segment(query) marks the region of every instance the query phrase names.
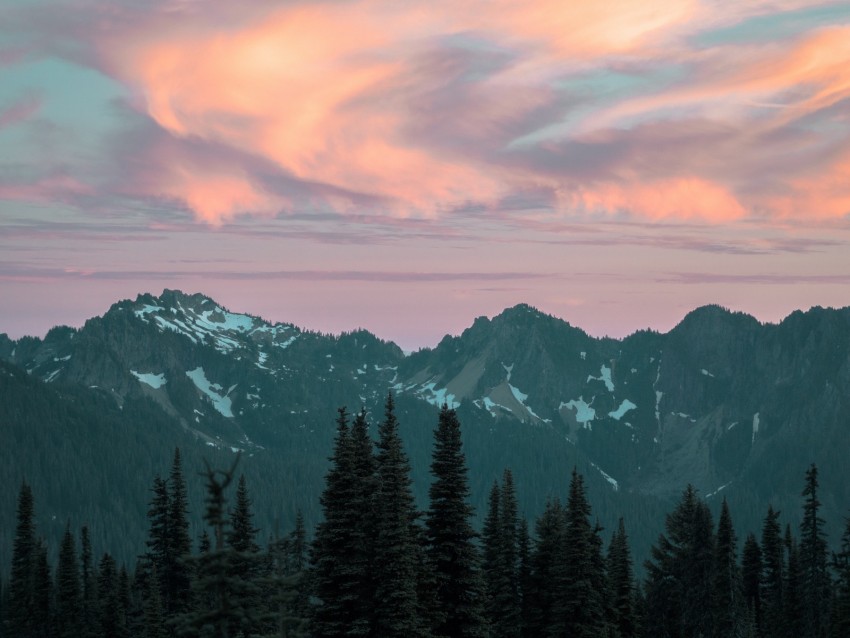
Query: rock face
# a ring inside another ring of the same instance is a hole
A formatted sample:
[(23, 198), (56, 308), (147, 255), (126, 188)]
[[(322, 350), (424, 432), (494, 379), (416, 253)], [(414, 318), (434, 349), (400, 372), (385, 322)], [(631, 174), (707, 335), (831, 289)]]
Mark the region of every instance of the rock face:
[[(0, 334), (0, 357), (54, 388), (71, 387), (109, 395), (116, 405), (147, 400), (167, 424), (203, 449), (244, 450), (254, 466), (261, 469), (266, 458), (297, 455), (304, 468), (304, 501), (317, 500), (333, 430), (333, 412), (338, 405), (368, 408), (379, 420), (383, 398), (390, 389), (396, 393), (420, 495), (426, 493), (428, 460), (437, 408), (444, 402), (458, 408), (464, 427), (474, 497), (481, 511), (488, 485), (506, 466), (513, 467), (527, 515), (536, 515), (547, 498), (563, 493), (573, 464), (587, 474), (595, 507), (610, 528), (619, 513), (660, 511), (691, 482), (709, 499), (727, 496), (746, 526), (756, 529), (769, 501), (795, 517), (805, 468), (814, 461), (822, 468), (825, 511), (839, 522), (850, 502), (842, 473), (850, 441), (850, 308), (796, 312), (777, 325), (762, 325), (752, 317), (710, 305), (691, 312), (669, 334), (642, 331), (622, 340), (592, 338), (571, 324), (520, 304), (491, 319), (480, 317), (458, 337), (445, 337), (437, 347), (405, 356), (398, 347), (362, 330), (333, 337), (228, 311), (207, 297), (166, 290), (158, 297), (147, 295), (118, 303), (80, 329), (54, 328), (42, 339), (11, 340)], [(663, 521), (658, 519), (632, 534), (652, 540)]]

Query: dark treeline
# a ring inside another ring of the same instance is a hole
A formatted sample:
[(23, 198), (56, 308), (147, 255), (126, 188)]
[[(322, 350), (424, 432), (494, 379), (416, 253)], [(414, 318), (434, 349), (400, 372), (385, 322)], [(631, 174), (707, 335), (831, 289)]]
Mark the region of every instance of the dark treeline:
[(296, 517), (290, 532), (262, 539), (253, 523), (252, 502), (244, 476), (236, 477), (238, 457), (228, 470), (204, 468), (206, 530), (194, 542), (189, 533), (187, 489), (179, 449), (167, 476), (152, 479), (147, 544), (131, 572), (108, 553), (94, 557), (88, 530), (66, 526), (55, 567), (49, 564), (47, 542), (36, 534), (33, 491), (24, 483), (19, 493), (11, 572), (0, 584), (0, 636), (19, 638), (317, 637), (446, 638), (476, 637), (729, 638), (834, 638), (850, 636), (850, 521), (846, 527), (838, 553), (829, 553), (820, 511), (817, 468), (813, 464), (804, 477), (802, 524), (795, 531), (780, 522), (780, 512), (768, 508), (759, 538), (751, 534), (740, 544), (725, 500), (716, 526), (708, 506), (689, 485), (668, 518), (645, 566), (645, 581), (636, 582), (625, 522), (607, 534), (595, 519), (582, 476), (573, 469), (566, 503), (552, 499), (531, 529), (520, 515), (511, 470), (492, 486), (481, 534), (473, 530), (466, 465), (457, 414), (443, 406), (434, 436), (428, 511), (418, 512), (412, 495), (409, 463), (401, 443), (391, 394), (374, 443), (364, 411), (352, 416), (340, 408), (333, 454), (321, 501), (324, 517), (309, 541), (302, 517)]

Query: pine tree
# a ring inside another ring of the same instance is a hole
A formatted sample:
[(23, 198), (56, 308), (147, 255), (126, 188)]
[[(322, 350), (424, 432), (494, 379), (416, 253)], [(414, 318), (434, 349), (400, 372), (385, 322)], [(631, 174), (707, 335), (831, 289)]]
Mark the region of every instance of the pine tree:
[(149, 529), (146, 554), (142, 558), (142, 569), (149, 574), (155, 571), (158, 576), (159, 595), (162, 603), (163, 611), (167, 616), (172, 606), (168, 578), (171, 572), (172, 553), (171, 549), (169, 523), (171, 516), (170, 500), (167, 483), (158, 473), (154, 478), (153, 485), (151, 489), (153, 495), (147, 514), (149, 521)]
[(850, 636), (850, 516), (845, 521), (845, 527), (842, 535), (840, 549), (834, 556), (832, 563), (837, 576), (834, 621), (831, 628), (832, 636)]
[(228, 536), (229, 518), (226, 512), (226, 490), (232, 482), (235, 470), (240, 458), (238, 453), (229, 471), (213, 470), (208, 464), (205, 471), (207, 492), (204, 519), (213, 532), (212, 539), (213, 545), (209, 551), (193, 559), (196, 578), (193, 584), (194, 593), (197, 604), (194, 609), (175, 618), (173, 622), (179, 636), (213, 638), (235, 638), (244, 631), (251, 631), (259, 621), (256, 610), (246, 603), (256, 592), (256, 583), (239, 576), (237, 565), (239, 554), (225, 543)]
[(517, 544), (518, 510), (512, 472), (507, 468), (503, 473), (501, 491), (498, 501), (498, 529), (496, 539), (495, 572), (492, 585), (491, 611), (492, 633), (495, 638), (517, 638), (521, 632), (521, 623), (518, 581), (518, 548)]
[(163, 577), (166, 603), (165, 610), (167, 615), (171, 616), (188, 611), (191, 601), (191, 574), (186, 559), (191, 555), (191, 540), (189, 532), (187, 487), (183, 475), (180, 449), (175, 448), (172, 466), (168, 481), (167, 511), (168, 515), (166, 530), (167, 561), (162, 567), (165, 571)]
[(608, 569), (611, 591), (613, 598), (613, 616), (620, 638), (634, 638), (637, 634), (637, 626), (635, 614), (635, 589), (632, 562), (623, 517), (618, 521), (618, 527), (612, 537), (608, 552)]
[(356, 530), (352, 526), (352, 514), (350, 505), (354, 498), (355, 487), (353, 454), (347, 410), (341, 407), (338, 412), (336, 437), (333, 454), (330, 459), (332, 465), (326, 476), (325, 487), (320, 500), (325, 518), (317, 527), (311, 553), (313, 592), (319, 602), (314, 607), (311, 622), (312, 633), (318, 638), (334, 638), (346, 635), (349, 628), (362, 623), (358, 586), (362, 581), (362, 575), (357, 569), (351, 553), (358, 551)]
[(413, 528), (417, 515), (411, 490), (410, 467), (402, 447), (392, 394), (389, 393), (385, 408), (385, 418), (380, 427), (379, 436), (376, 473), (378, 480), (376, 499), (377, 522), (376, 537), (375, 580), (376, 584), (375, 613), (377, 634), (384, 638), (396, 638), (418, 636), (424, 633), (418, 617), (417, 585), (419, 580), (419, 549)]
[(82, 596), (82, 607), (81, 612), (83, 628), (82, 637), (87, 638), (99, 638), (100, 630), (97, 583), (97, 570), (93, 560), (93, 555), (89, 533), (87, 525), (81, 528), (81, 562)]
[(73, 533), (68, 522), (63, 538), (59, 554), (56, 578), (56, 628), (58, 638), (78, 638), (83, 634), (81, 614), (82, 605), (80, 571), (78, 564)]
[(98, 570), (99, 618), (101, 635), (105, 638), (116, 638), (125, 635), (122, 626), (121, 611), (117, 571), (115, 561), (109, 553), (105, 553), (99, 563)]
[(536, 541), (531, 559), (532, 569), (529, 606), (529, 622), (525, 629), (526, 636), (562, 636), (564, 623), (561, 618), (556, 617), (557, 602), (564, 593), (566, 581), (569, 577), (563, 560), (563, 536), (565, 524), (564, 512), (558, 500), (548, 502), (543, 513), (537, 520), (535, 526)]
[(711, 630), (711, 592), (714, 549), (713, 527), (709, 508), (699, 499), (693, 486), (688, 485), (677, 507), (667, 517), (665, 525), (667, 535), (660, 535), (657, 545), (651, 548), (652, 559), (646, 562), (647, 573), (646, 588), (646, 630), (651, 635), (672, 636), (670, 637), (709, 635)]
[(460, 425), (455, 412), (444, 404), (440, 412), (431, 467), (434, 480), (429, 491), (430, 506), (426, 521), (427, 555), (435, 580), (437, 605), (443, 614), (433, 632), (434, 636), (450, 638), (472, 638), (486, 635), (482, 604), (482, 592), (477, 553), (474, 543), (475, 534), (470, 522), (473, 511), (467, 501), (469, 494), (466, 463), (462, 448)]
[(762, 586), (761, 594), (762, 626), (765, 634), (769, 636), (780, 635), (784, 623), (783, 602), (783, 590), (784, 568), (783, 560), (784, 550), (781, 529), (778, 521), (780, 513), (769, 506), (763, 525), (761, 544), (762, 567), (763, 571), (761, 580)]
[(33, 596), (33, 607), (34, 615), (32, 623), (33, 635), (39, 638), (48, 638), (53, 636), (53, 587), (51, 569), (48, 561), (47, 548), (46, 544), (42, 541), (37, 544), (32, 576)]
[(33, 577), (38, 551), (34, 520), (34, 500), (30, 486), (24, 482), (19, 490), (16, 531), (13, 543), (13, 551), (11, 573), (9, 584), (9, 601), (7, 627), (9, 635), (21, 638), (29, 638), (34, 635), (35, 606)]
[(252, 503), (248, 492), (244, 473), (238, 480), (235, 501), (235, 505), (230, 517), (230, 528), (226, 536), (228, 545), (232, 550), (230, 573), (231, 578), (241, 583), (240, 592), (231, 592), (232, 596), (240, 596), (238, 600), (230, 600), (234, 606), (255, 611), (251, 614), (253, 621), (246, 618), (240, 623), (234, 623), (231, 627), (234, 635), (239, 629), (251, 635), (259, 630), (259, 616), (261, 589), (254, 584), (260, 577), (260, 547), (255, 541), (258, 531), (253, 525)]
[(806, 485), (803, 491), (804, 503), (803, 518), (801, 522), (800, 558), (802, 577), (803, 607), (805, 611), (803, 630), (803, 638), (820, 638), (828, 626), (830, 595), (830, 580), (827, 568), (827, 543), (824, 530), (824, 522), (819, 513), (821, 505), (817, 495), (818, 485), (818, 473), (817, 468), (813, 463), (806, 473)]
[(521, 622), (523, 638), (528, 638), (533, 616), (533, 605), (532, 601), (533, 591), (533, 580), (531, 556), (531, 542), (527, 520), (523, 517), (519, 520), (518, 533), (518, 582), (520, 594)]
[(355, 417), (350, 432), (352, 463), (352, 472), (351, 497), (347, 507), (348, 524), (351, 531), (351, 547), (349, 551), (352, 572), (356, 579), (355, 591), (358, 592), (355, 624), (348, 630), (351, 636), (373, 636), (376, 621), (374, 617), (376, 583), (374, 575), (375, 549), (374, 539), (376, 532), (375, 502), (377, 485), (374, 446), (371, 438), (365, 409), (361, 409)]
[(501, 544), (501, 521), (500, 506), (501, 490), (498, 482), (494, 481), (489, 493), (487, 514), (484, 520), (482, 532), (483, 553), (482, 558), (482, 573), (486, 597), (486, 615), (492, 624), (496, 614), (494, 600), (498, 586), (499, 555)]
[(747, 536), (742, 553), (742, 592), (748, 612), (748, 617), (756, 635), (761, 635), (761, 589), (762, 567), (762, 554), (761, 549), (755, 537), (752, 533)]
[(604, 635), (604, 626), (602, 594), (598, 589), (599, 575), (595, 573), (597, 566), (594, 560), (595, 542), (593, 538), (594, 531), (590, 524), (591, 507), (586, 497), (583, 478), (574, 467), (570, 484), (563, 543), (567, 577), (566, 587), (558, 604), (556, 613), (561, 616), (566, 626), (567, 635), (577, 638), (592, 638)]
[(784, 631), (786, 636), (793, 637), (801, 636), (803, 632), (803, 621), (804, 616), (802, 592), (802, 577), (798, 544), (792, 534), (790, 525), (786, 525), (785, 538), (785, 549), (787, 556), (787, 566), (783, 591), (784, 591), (783, 609), (784, 615)]
[(714, 563), (712, 596), (713, 610), (713, 635), (717, 638), (725, 638), (743, 635), (746, 623), (741, 581), (741, 574), (737, 564), (736, 547), (736, 537), (727, 501), (724, 497), (721, 508), (721, 513), (717, 528)]

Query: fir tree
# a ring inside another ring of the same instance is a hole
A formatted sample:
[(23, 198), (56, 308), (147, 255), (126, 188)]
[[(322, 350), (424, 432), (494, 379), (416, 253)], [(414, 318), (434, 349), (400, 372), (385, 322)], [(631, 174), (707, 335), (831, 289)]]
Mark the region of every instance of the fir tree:
[(33, 608), (34, 616), (32, 622), (33, 635), (39, 638), (50, 638), (53, 634), (53, 586), (50, 566), (48, 561), (47, 548), (46, 544), (42, 541), (37, 545), (33, 567), (32, 581), (33, 593)]
[(762, 567), (762, 553), (758, 542), (752, 533), (747, 536), (743, 547), (742, 556), (742, 591), (745, 603), (747, 607), (749, 621), (756, 635), (761, 635), (761, 589)]
[(213, 545), (208, 552), (194, 559), (197, 577), (193, 584), (194, 593), (198, 602), (196, 608), (177, 617), (173, 622), (179, 635), (188, 637), (221, 638), (235, 638), (245, 630), (251, 631), (258, 622), (256, 610), (244, 603), (254, 594), (257, 585), (240, 577), (236, 568), (237, 554), (232, 548), (226, 545), (229, 519), (226, 513), (226, 490), (232, 481), (240, 457), (238, 453), (229, 471), (214, 470), (207, 465), (205, 473), (207, 494), (204, 519), (213, 532), (212, 539)]
[(370, 435), (365, 409), (361, 409), (355, 417), (350, 430), (352, 462), (352, 472), (351, 497), (347, 507), (347, 516), (351, 533), (349, 556), (352, 571), (356, 578), (357, 604), (356, 621), (349, 634), (355, 636), (368, 636), (373, 634), (375, 628), (374, 607), (375, 593), (377, 584), (374, 576), (376, 520), (375, 513), (376, 506), (375, 497), (377, 486), (374, 446)]
[(84, 525), (81, 530), (81, 562), (82, 596), (82, 608), (81, 612), (84, 638), (94, 638), (99, 636), (100, 632), (97, 581), (97, 570), (93, 560), (93, 555), (88, 527)]
[(512, 472), (507, 468), (503, 473), (501, 491), (498, 502), (498, 523), (496, 541), (495, 572), (492, 582), (491, 602), (492, 608), (491, 612), (492, 632), (495, 638), (517, 638), (521, 632), (521, 622), (518, 580), (518, 548), (517, 544), (518, 510)]
[[(228, 545), (232, 551), (231, 559), (230, 576), (235, 582), (241, 583), (239, 592), (231, 592), (231, 596), (239, 596), (240, 600), (231, 600), (232, 604), (243, 609), (258, 610), (261, 606), (260, 596), (262, 591), (254, 583), (260, 578), (260, 547), (255, 541), (258, 531), (253, 525), (252, 503), (248, 493), (246, 481), (243, 473), (238, 480), (234, 507), (231, 513), (229, 531), (226, 536)], [(258, 631), (259, 617), (252, 620), (244, 618), (242, 622), (231, 627), (234, 633), (239, 629), (250, 635)]]
[(519, 519), (518, 534), (518, 580), (521, 614), (522, 637), (526, 638), (530, 635), (529, 630), (533, 616), (533, 605), (532, 601), (533, 581), (532, 569), (531, 544), (527, 520), (523, 517)]
[(498, 482), (494, 481), (489, 493), (487, 514), (484, 520), (482, 532), (483, 553), (482, 560), (482, 572), (487, 600), (487, 616), (491, 621), (495, 617), (494, 600), (498, 585), (498, 564), (501, 541), (501, 523), (500, 504), (501, 492)]
[(783, 606), (784, 618), (784, 631), (786, 636), (795, 637), (801, 636), (803, 632), (803, 621), (804, 616), (802, 590), (802, 577), (798, 544), (792, 534), (790, 525), (786, 525), (785, 538), (785, 549), (787, 557), (787, 566), (783, 590), (784, 594)]
[(392, 394), (389, 393), (385, 408), (385, 418), (380, 427), (377, 460), (378, 487), (376, 497), (376, 509), (377, 515), (375, 573), (376, 591), (375, 604), (376, 632), (383, 638), (396, 638), (418, 636), (424, 633), (417, 614), (418, 607), (417, 592), (419, 560), (417, 540), (413, 527), (417, 516), (411, 490), (410, 467), (402, 447)]
[(564, 512), (558, 500), (548, 502), (543, 513), (537, 520), (535, 526), (536, 543), (531, 557), (532, 571), (529, 601), (529, 622), (525, 629), (526, 636), (556, 636), (563, 635), (562, 627), (564, 623), (555, 615), (556, 604), (564, 589), (567, 578), (566, 566), (562, 561), (563, 553)]
[(709, 635), (711, 628), (711, 580), (714, 551), (713, 527), (710, 513), (705, 503), (699, 499), (693, 486), (688, 485), (677, 507), (667, 517), (665, 525), (667, 535), (661, 535), (656, 545), (651, 548), (652, 559), (646, 563), (647, 574), (646, 589), (646, 630), (651, 634), (671, 637)]
[(841, 539), (840, 550), (834, 555), (832, 564), (837, 576), (834, 617), (830, 633), (834, 636), (850, 636), (850, 517), (845, 519), (845, 527)]
[(326, 475), (325, 487), (320, 500), (325, 518), (317, 527), (311, 553), (313, 592), (318, 601), (313, 610), (311, 626), (312, 633), (318, 638), (333, 638), (346, 635), (348, 629), (356, 624), (361, 624), (358, 586), (363, 580), (352, 558), (352, 553), (358, 551), (356, 530), (352, 528), (352, 513), (350, 507), (355, 492), (353, 454), (347, 410), (341, 407), (338, 411), (337, 431), (330, 469)]
[(176, 448), (174, 454), (172, 466), (168, 481), (169, 489), (167, 502), (168, 516), (166, 529), (167, 559), (162, 567), (165, 571), (163, 577), (166, 603), (165, 610), (169, 616), (186, 612), (190, 606), (191, 588), (191, 574), (186, 559), (191, 555), (191, 540), (189, 532), (187, 487), (183, 475), (180, 449)]
[(444, 404), (441, 410), (435, 435), (435, 444), (431, 469), (434, 480), (429, 490), (430, 506), (426, 521), (427, 555), (436, 583), (436, 602), (443, 615), (435, 628), (432, 635), (449, 638), (472, 638), (486, 635), (482, 604), (482, 592), (477, 553), (474, 543), (475, 534), (470, 523), (472, 508), (467, 502), (469, 494), (466, 463), (462, 448), (460, 425), (455, 412)]
[(803, 638), (821, 638), (828, 625), (830, 596), (830, 581), (827, 569), (827, 543), (824, 530), (824, 522), (819, 513), (821, 505), (817, 495), (818, 485), (818, 473), (817, 468), (813, 463), (806, 473), (806, 484), (802, 494), (804, 498), (804, 507), (800, 530), (800, 559), (802, 578), (803, 608), (805, 612), (803, 628)]
[(34, 520), (34, 500), (30, 486), (24, 482), (20, 488), (17, 509), (17, 521), (13, 547), (11, 574), (9, 585), (9, 603), (7, 615), (7, 628), (9, 635), (21, 638), (28, 638), (34, 635), (35, 606), (33, 576), (38, 550)]
[(737, 564), (736, 547), (736, 537), (727, 501), (724, 497), (721, 508), (721, 513), (717, 529), (714, 560), (712, 601), (713, 605), (713, 635), (717, 638), (725, 638), (743, 635), (746, 624), (741, 582), (741, 574)]
[(597, 565), (594, 559), (595, 543), (593, 538), (594, 532), (589, 520), (591, 509), (586, 497), (583, 478), (574, 467), (570, 484), (563, 541), (567, 578), (566, 586), (558, 603), (557, 612), (565, 623), (567, 635), (577, 638), (593, 638), (604, 635), (604, 626), (602, 592), (598, 590), (599, 575), (595, 573)]
[(769, 636), (780, 635), (784, 623), (783, 602), (783, 590), (784, 568), (783, 560), (784, 549), (780, 526), (778, 520), (780, 513), (769, 506), (763, 525), (761, 544), (762, 568), (762, 589), (761, 593), (762, 625), (765, 634)]
[(623, 517), (618, 521), (618, 527), (612, 536), (608, 552), (608, 570), (611, 592), (613, 599), (613, 619), (619, 633), (620, 638), (634, 638), (637, 634), (637, 626), (635, 614), (635, 590), (632, 563)]
[(118, 575), (115, 562), (110, 553), (105, 553), (99, 563), (98, 570), (99, 618), (101, 635), (105, 638), (118, 638), (126, 635), (125, 626), (123, 626), (119, 590)]
[(81, 592), (80, 570), (77, 558), (74, 537), (68, 521), (59, 552), (56, 579), (56, 630), (58, 638), (79, 638), (83, 633), (81, 618), (82, 599)]

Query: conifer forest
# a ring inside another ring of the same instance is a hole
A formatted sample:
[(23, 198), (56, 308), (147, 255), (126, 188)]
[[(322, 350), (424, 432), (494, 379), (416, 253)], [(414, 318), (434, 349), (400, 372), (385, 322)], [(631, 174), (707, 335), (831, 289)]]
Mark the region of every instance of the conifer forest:
[[(813, 463), (800, 482), (801, 524), (792, 528), (772, 506), (765, 512), (761, 533), (739, 537), (725, 499), (717, 521), (694, 487), (686, 485), (643, 566), (633, 564), (626, 519), (613, 529), (603, 529), (595, 518), (582, 475), (574, 469), (563, 479), (570, 484), (566, 501), (550, 500), (541, 516), (529, 524), (521, 515), (510, 468), (492, 486), (481, 530), (474, 529), (460, 423), (455, 412), (444, 405), (434, 431), (428, 508), (419, 512), (413, 496), (408, 458), (402, 443), (391, 393), (374, 438), (365, 411), (353, 414), (339, 408), (333, 449), (321, 499), (323, 520), (310, 531), (299, 514), (281, 530), (258, 530), (253, 523), (251, 487), (241, 474), (239, 454), (230, 467), (185, 468), (178, 448), (167, 474), (151, 477), (147, 538), (134, 565), (118, 564), (109, 552), (95, 555), (86, 521), (68, 521), (63, 538), (42, 538), (34, 522), (39, 499), (26, 482), (19, 487), (15, 530), (1, 530), (13, 537), (10, 571), (0, 580), (0, 635), (4, 638), (269, 638), (273, 637), (492, 638), (560, 637), (577, 638), (838, 638), (850, 636), (850, 519), (839, 543), (828, 543), (818, 495), (818, 467)], [(198, 480), (205, 484), (204, 531), (195, 539), (190, 532), (187, 483)]]

